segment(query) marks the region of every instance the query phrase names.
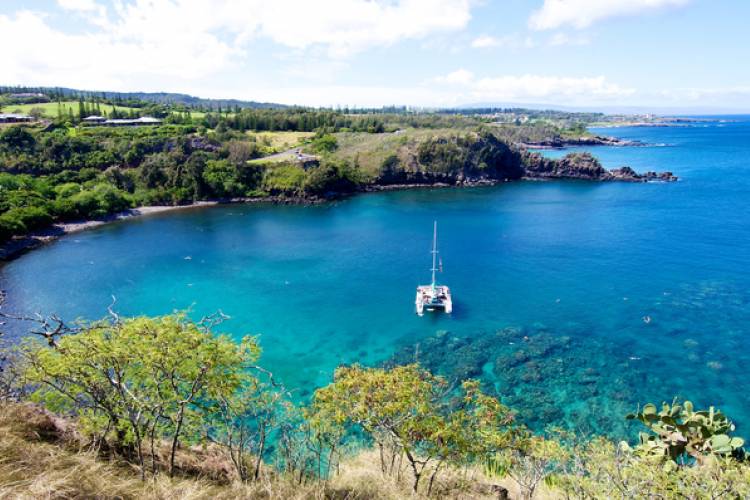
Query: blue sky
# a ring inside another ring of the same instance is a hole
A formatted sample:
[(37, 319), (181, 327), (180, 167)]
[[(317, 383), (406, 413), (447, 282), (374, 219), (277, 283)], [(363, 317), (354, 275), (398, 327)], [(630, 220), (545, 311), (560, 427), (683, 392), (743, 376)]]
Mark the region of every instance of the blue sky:
[(393, 104), (420, 106), (449, 106), (478, 103), (535, 104), (612, 109), (622, 107), (750, 111), (750, 36), (747, 24), (750, 14), (748, 0), (306, 0), (50, 0), (30, 1), (4, 0), (0, 5), (0, 83), (60, 86), (99, 90), (184, 92), (204, 97), (249, 99), (293, 104), (375, 106)]

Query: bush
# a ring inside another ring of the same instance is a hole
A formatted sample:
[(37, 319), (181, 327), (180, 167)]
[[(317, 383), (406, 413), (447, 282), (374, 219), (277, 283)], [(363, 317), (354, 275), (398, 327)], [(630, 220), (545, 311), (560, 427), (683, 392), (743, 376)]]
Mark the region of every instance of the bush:
[(312, 194), (323, 195), (330, 193), (349, 193), (355, 191), (358, 187), (360, 183), (360, 177), (358, 172), (348, 161), (340, 161), (324, 160), (320, 166), (311, 170), (305, 182), (304, 187), (305, 191)]
[(12, 126), (0, 133), (0, 146), (12, 151), (30, 151), (34, 148), (36, 141), (34, 135), (22, 126)]
[(6, 241), (16, 235), (22, 234), (26, 232), (26, 228), (21, 221), (8, 215), (7, 214), (0, 215), (0, 241)]
[(295, 195), (301, 192), (305, 183), (307, 176), (304, 170), (299, 166), (292, 164), (281, 164), (281, 165), (270, 167), (266, 170), (263, 180), (263, 186), (264, 190), (272, 194), (290, 194)]
[(14, 228), (14, 234), (18, 234), (47, 226), (53, 221), (52, 217), (47, 209), (39, 206), (29, 206), (27, 207), (13, 208), (9, 210), (2, 215), (2, 219), (6, 221), (5, 224), (6, 230)]
[(113, 213), (122, 211), (132, 206), (132, 199), (124, 192), (109, 184), (99, 183), (88, 189), (75, 191), (74, 185), (65, 185), (60, 189), (60, 193), (54, 204), (54, 212), (62, 218), (82, 218), (101, 217)]
[(237, 168), (228, 160), (209, 160), (202, 175), (204, 181), (214, 195), (221, 198), (226, 197), (239, 196), (243, 194), (243, 187), (239, 180)]
[(315, 138), (312, 142), (311, 146), (313, 150), (319, 153), (329, 153), (335, 151), (338, 147), (338, 143), (336, 137), (331, 134), (325, 134)]

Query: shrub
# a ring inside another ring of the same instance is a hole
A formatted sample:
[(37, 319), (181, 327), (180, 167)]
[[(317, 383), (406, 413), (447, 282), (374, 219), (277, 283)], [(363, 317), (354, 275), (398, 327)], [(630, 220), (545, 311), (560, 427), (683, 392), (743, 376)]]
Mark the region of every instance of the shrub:
[(304, 190), (309, 193), (321, 195), (329, 193), (347, 193), (355, 191), (358, 187), (360, 183), (360, 176), (357, 170), (353, 168), (348, 161), (342, 161), (324, 160), (320, 166), (311, 170), (304, 184)]
[(272, 194), (290, 194), (295, 195), (301, 192), (307, 176), (304, 170), (299, 166), (292, 164), (281, 164), (267, 169), (263, 178), (263, 189)]

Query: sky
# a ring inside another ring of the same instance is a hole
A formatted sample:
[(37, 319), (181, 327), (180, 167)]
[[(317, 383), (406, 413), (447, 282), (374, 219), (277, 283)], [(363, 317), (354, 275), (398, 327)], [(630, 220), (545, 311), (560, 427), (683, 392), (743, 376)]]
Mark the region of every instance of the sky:
[(650, 110), (673, 109), (750, 112), (750, 0), (175, 0), (1, 0), (0, 5), (0, 85), (62, 86), (88, 90), (177, 92), (212, 98), (229, 98), (317, 106), (359, 106), (405, 105), (420, 107), (448, 107), (480, 104), (509, 105), (528, 104), (609, 110), (624, 108)]

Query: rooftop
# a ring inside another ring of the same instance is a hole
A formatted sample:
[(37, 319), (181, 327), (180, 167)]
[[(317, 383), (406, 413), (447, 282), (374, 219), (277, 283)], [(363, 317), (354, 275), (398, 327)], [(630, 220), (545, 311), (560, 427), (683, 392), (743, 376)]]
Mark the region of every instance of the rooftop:
[(0, 113), (0, 119), (8, 119), (27, 120), (31, 120), (34, 118), (28, 115), (13, 113)]

